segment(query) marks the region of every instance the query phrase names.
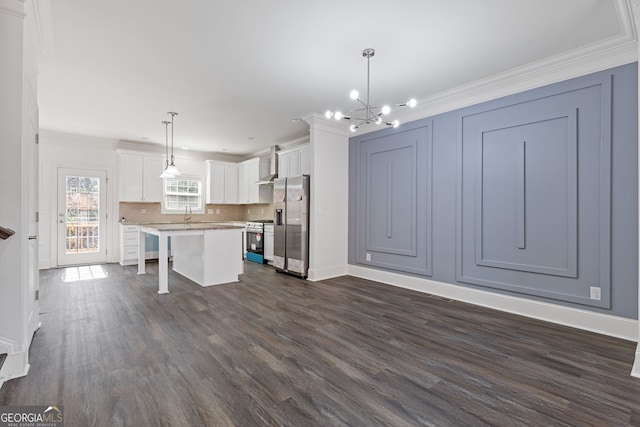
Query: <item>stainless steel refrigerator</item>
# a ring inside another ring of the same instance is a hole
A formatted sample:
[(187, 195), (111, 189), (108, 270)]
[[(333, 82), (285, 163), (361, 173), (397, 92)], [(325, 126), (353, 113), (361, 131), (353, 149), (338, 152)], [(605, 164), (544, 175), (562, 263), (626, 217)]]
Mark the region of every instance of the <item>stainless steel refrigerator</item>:
[(305, 278), (307, 277), (309, 262), (309, 175), (303, 175), (289, 178), (278, 178), (274, 180), (274, 245), (273, 266), (279, 271), (288, 273)]

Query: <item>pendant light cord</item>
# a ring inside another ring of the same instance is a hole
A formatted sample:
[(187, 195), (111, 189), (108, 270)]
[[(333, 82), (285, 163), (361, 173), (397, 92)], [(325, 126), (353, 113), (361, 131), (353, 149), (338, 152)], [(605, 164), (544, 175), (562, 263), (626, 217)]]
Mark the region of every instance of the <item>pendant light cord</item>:
[(171, 115), (171, 165), (175, 167), (174, 162), (174, 125), (173, 120), (174, 122), (174, 116), (178, 114), (179, 113), (173, 112), (172, 112), (167, 113)]

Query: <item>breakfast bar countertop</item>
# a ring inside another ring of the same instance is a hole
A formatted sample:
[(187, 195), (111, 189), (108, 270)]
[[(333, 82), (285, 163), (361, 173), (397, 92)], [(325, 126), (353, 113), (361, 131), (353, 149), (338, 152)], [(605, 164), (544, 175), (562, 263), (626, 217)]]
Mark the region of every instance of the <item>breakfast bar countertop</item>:
[(214, 230), (237, 229), (243, 229), (243, 226), (234, 225), (230, 223), (199, 222), (177, 222), (175, 223), (166, 223), (144, 224), (138, 224), (142, 228), (146, 228), (161, 231), (206, 230)]
[(138, 274), (146, 274), (145, 261), (145, 234), (158, 235), (158, 244), (159, 254), (158, 258), (159, 294), (165, 294), (169, 292), (168, 285), (168, 260), (169, 256), (168, 245), (171, 237), (172, 270), (204, 287), (219, 284), (237, 282), (239, 274), (243, 272), (243, 260), (241, 255), (244, 227), (227, 223), (185, 222), (139, 225), (139, 241)]

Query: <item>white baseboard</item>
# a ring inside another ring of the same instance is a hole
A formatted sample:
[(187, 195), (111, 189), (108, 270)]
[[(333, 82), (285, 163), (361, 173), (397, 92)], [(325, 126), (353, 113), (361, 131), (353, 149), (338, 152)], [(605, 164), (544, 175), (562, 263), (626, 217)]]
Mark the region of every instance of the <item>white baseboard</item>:
[[(502, 311), (546, 321), (636, 342), (638, 341), (638, 320), (604, 314), (543, 302), (485, 291), (447, 283), (430, 280), (352, 265), (348, 265), (348, 271), (350, 275), (391, 285), (423, 292)], [(636, 372), (640, 377), (640, 353), (636, 355)]]
[(19, 351), (15, 351), (16, 347), (15, 342), (0, 337), (0, 353), (5, 353), (8, 355), (0, 371), (0, 390), (6, 381), (28, 375), (30, 367), (28, 359), (28, 350)]
[(307, 280), (312, 281), (318, 281), (328, 279), (335, 277), (347, 275), (348, 273), (348, 265), (341, 265), (337, 266), (319, 269), (309, 268)]

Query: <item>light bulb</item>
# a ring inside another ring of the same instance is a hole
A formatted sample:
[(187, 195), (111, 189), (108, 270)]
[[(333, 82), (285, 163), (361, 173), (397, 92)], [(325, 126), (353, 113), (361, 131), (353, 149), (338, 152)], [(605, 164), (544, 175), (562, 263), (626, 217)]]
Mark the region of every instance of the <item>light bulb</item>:
[(381, 117), (378, 116), (377, 118), (376, 116), (375, 123), (379, 125), (380, 123), (381, 125), (382, 121)]
[(388, 105), (386, 105), (382, 107), (381, 111), (383, 115), (386, 115), (390, 113), (391, 109)]
[(393, 128), (397, 128), (400, 124), (401, 123), (397, 120), (393, 120), (392, 122), (392, 126)]
[(351, 132), (356, 132), (357, 128), (357, 126), (352, 124), (349, 128)]
[(407, 104), (410, 108), (414, 108), (417, 104), (417, 103), (416, 99), (413, 98), (411, 99), (407, 102)]
[(353, 100), (357, 100), (359, 98), (359, 94), (357, 90), (352, 90), (350, 93), (350, 98)]
[(328, 109), (325, 113), (325, 117), (328, 119), (330, 119), (332, 117), (333, 113), (329, 110)]
[(337, 120), (341, 120), (344, 116), (340, 111), (336, 111), (334, 114), (335, 119)]

